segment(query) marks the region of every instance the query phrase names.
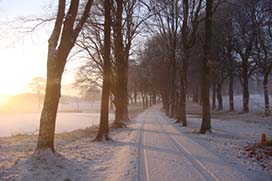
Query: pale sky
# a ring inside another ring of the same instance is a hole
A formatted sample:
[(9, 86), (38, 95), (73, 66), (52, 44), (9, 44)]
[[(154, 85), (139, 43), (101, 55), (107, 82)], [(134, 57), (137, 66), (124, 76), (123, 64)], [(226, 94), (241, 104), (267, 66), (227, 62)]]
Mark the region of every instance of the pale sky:
[[(45, 78), (46, 74), (47, 42), (53, 25), (48, 24), (39, 28), (32, 33), (27, 33), (16, 27), (21, 27), (22, 23), (21, 21), (15, 20), (19, 17), (43, 17), (53, 13), (52, 7), (57, 4), (57, 0), (0, 0), (0, 66), (0, 94), (11, 95), (26, 92), (28, 83), (36, 76), (41, 76)], [(72, 73), (65, 72), (63, 83), (71, 83), (73, 78)], [(68, 68), (73, 67), (72, 63), (68, 63)]]

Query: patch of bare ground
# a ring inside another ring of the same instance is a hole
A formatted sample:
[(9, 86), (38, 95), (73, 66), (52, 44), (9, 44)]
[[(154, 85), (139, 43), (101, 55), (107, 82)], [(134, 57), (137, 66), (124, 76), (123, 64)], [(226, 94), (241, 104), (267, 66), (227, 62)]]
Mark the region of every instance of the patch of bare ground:
[(264, 144), (258, 143), (246, 145), (243, 150), (240, 151), (239, 156), (242, 157), (243, 157), (251, 162), (253, 163), (251, 164), (257, 164), (265, 170), (272, 170), (272, 140), (270, 141), (268, 141)]

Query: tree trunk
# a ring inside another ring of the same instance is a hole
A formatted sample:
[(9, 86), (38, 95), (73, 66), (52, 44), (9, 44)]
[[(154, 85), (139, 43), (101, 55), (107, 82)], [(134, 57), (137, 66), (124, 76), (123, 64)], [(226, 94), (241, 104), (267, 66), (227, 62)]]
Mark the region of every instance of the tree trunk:
[(122, 100), (123, 104), (123, 121), (129, 121), (128, 108), (128, 86), (127, 88), (128, 84), (128, 59), (125, 58), (124, 61), (125, 64), (124, 69), (124, 76), (123, 91), (123, 96), (124, 96)]
[(134, 90), (134, 103), (137, 103), (137, 90)]
[(162, 94), (162, 97), (163, 105), (166, 116), (169, 116), (169, 111), (170, 107), (169, 100), (169, 94), (167, 90), (164, 90)]
[(156, 93), (157, 92), (153, 91), (153, 96), (152, 94), (153, 99), (152, 103), (155, 104), (157, 103)]
[(143, 110), (147, 109), (145, 107), (145, 98), (143, 93), (142, 95), (142, 102)]
[(216, 109), (220, 111), (223, 110), (223, 101), (221, 92), (222, 90), (222, 83), (220, 82), (218, 82), (216, 87), (216, 91), (218, 93), (216, 93), (217, 95), (218, 109)]
[(198, 103), (199, 103), (199, 92), (198, 87), (195, 87), (193, 90), (193, 102)]
[(104, 26), (104, 55), (103, 76), (102, 95), (101, 100), (100, 119), (100, 123), (98, 133), (95, 139), (96, 141), (110, 140), (109, 135), (109, 108), (110, 88), (110, 78), (111, 66), (110, 62), (111, 36), (111, 26), (110, 28), (111, 20), (111, 7), (110, 0), (105, 0), (104, 3), (104, 14), (105, 19)]
[(265, 110), (265, 115), (268, 116), (269, 116), (270, 112), (269, 99), (269, 92), (268, 81), (269, 73), (264, 73), (263, 88), (264, 92), (264, 96)]
[(148, 99), (148, 95), (149, 94), (145, 93), (145, 106), (147, 110), (149, 106), (148, 103), (149, 103)]
[(56, 77), (55, 73), (51, 68), (53, 68), (54, 70), (52, 63), (48, 62), (48, 67), (52, 67), (50, 68), (48, 69), (47, 76), (46, 91), (44, 103), (41, 115), (40, 122), (39, 134), (38, 139), (37, 150), (50, 149), (54, 152), (54, 143), (55, 127), (56, 117), (60, 96), (61, 84), (60, 80), (61, 80), (60, 76)]
[(233, 89), (234, 77), (232, 73), (231, 74), (229, 78), (229, 110), (230, 112), (234, 111), (234, 93)]
[[(183, 66), (181, 74), (182, 75), (181, 78), (181, 87), (180, 104), (180, 117), (182, 125), (183, 126), (187, 126), (186, 111), (186, 100), (187, 84), (186, 86), (187, 82), (187, 64), (184, 60), (183, 65)], [(188, 56), (184, 57), (187, 58), (188, 58)]]
[(171, 73), (172, 71), (171, 78), (171, 102), (170, 113), (169, 117), (172, 118), (175, 116), (175, 110), (176, 100), (175, 96), (176, 90), (176, 67), (175, 52), (175, 48), (171, 48), (174, 50), (171, 50), (171, 58), (170, 56), (171, 62)]
[(115, 120), (113, 126), (113, 127), (118, 128), (126, 127), (124, 123), (127, 111), (126, 107), (127, 103), (127, 98), (126, 77), (126, 63), (124, 53), (123, 37), (122, 30), (122, 22), (123, 4), (123, 0), (120, 0), (116, 1), (117, 5), (116, 14), (115, 13), (114, 29), (113, 27), (114, 33), (114, 53), (116, 61), (116, 68), (117, 73), (116, 78), (117, 78), (116, 83), (117, 83), (116, 88), (116, 93), (115, 97), (116, 105)]
[(150, 92), (149, 97), (149, 105), (151, 108), (153, 100), (152, 98), (152, 94)]
[(243, 113), (248, 113), (249, 111), (249, 95), (248, 80), (248, 67), (247, 60), (244, 60), (243, 58), (242, 62), (242, 66), (243, 70), (242, 69), (243, 82), (243, 86), (242, 84), (243, 90)]
[(210, 56), (211, 45), (212, 35), (212, 13), (213, 0), (207, 0), (206, 3), (206, 9), (205, 30), (205, 34), (204, 51), (204, 55), (202, 63), (202, 122), (201, 126), (200, 133), (204, 134), (206, 131), (211, 129), (211, 124), (210, 105), (210, 98), (209, 94), (210, 80), (210, 71), (209, 64), (208, 64), (211, 57)]
[(48, 42), (47, 72), (46, 90), (44, 103), (41, 115), (39, 133), (37, 147), (35, 151), (38, 153), (42, 150), (49, 149), (54, 152), (54, 139), (56, 118), (59, 101), (61, 94), (61, 82), (62, 76), (68, 55), (73, 47), (77, 37), (88, 17), (92, 4), (91, 0), (87, 1), (84, 11), (82, 15), (77, 24), (75, 24), (78, 11), (79, 1), (71, 1), (69, 9), (65, 16), (65, 0), (60, 0), (59, 2), (57, 15), (55, 23), (54, 28)]
[(215, 110), (216, 108), (216, 84), (215, 77), (213, 77), (212, 81), (213, 79), (212, 84), (212, 110)]

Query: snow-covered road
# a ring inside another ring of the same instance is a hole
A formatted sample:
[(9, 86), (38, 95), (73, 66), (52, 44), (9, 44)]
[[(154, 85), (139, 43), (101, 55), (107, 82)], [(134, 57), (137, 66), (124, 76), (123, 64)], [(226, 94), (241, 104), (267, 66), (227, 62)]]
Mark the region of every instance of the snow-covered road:
[(185, 134), (184, 134), (159, 110), (160, 106), (154, 106), (137, 117), (139, 137), (138, 143), (138, 161), (137, 165), (138, 173), (137, 171), (138, 176), (137, 180), (195, 180), (269, 180), (269, 178), (253, 173), (246, 172), (231, 165), (219, 155), (216, 154), (189, 137)]

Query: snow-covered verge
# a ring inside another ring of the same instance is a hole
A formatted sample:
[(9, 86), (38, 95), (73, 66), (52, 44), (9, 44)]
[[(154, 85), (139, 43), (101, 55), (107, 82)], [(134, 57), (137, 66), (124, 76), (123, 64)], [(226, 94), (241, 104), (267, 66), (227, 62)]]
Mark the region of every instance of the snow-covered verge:
[[(249, 100), (249, 108), (250, 112), (264, 112), (264, 97), (263, 95), (255, 94), (251, 94)], [(240, 111), (240, 113), (243, 109), (243, 99), (242, 95), (235, 95), (234, 98), (234, 104), (235, 110)], [(223, 109), (225, 110), (229, 110), (229, 97), (227, 96), (223, 96)], [(270, 102), (272, 102), (272, 97), (270, 94)]]
[[(96, 137), (97, 128), (96, 126), (63, 133), (56, 134), (55, 139), (56, 155), (46, 150), (38, 155), (33, 153), (36, 145), (37, 137), (36, 135), (26, 135), (7, 137), (0, 137), (0, 180), (23, 180), (27, 181), (32, 180), (37, 180), (41, 181), (46, 180), (62, 181), (75, 180), (133, 180), (136, 173), (136, 157), (137, 147), (136, 145), (138, 133), (134, 131), (138, 124), (133, 121), (131, 121), (128, 128), (113, 130), (111, 132), (112, 141), (104, 142), (95, 142), (91, 141)], [(140, 104), (138, 105), (129, 105), (129, 111), (132, 119), (134, 117), (142, 111)]]
[[(272, 117), (264, 117), (260, 114), (254, 113), (245, 114), (233, 113), (221, 112), (213, 115), (212, 124), (212, 132), (208, 132), (205, 134), (199, 134), (197, 133), (200, 128), (201, 124), (201, 118), (199, 118), (199, 115), (188, 115), (188, 127), (180, 127), (179, 125), (172, 123), (180, 132), (222, 158), (224, 160), (234, 167), (239, 167), (238, 169), (246, 170), (254, 172), (262, 175), (267, 175), (272, 178), (272, 156), (266, 156), (260, 159), (258, 155), (249, 155), (247, 148), (260, 142), (262, 133), (266, 133), (268, 140), (272, 140)], [(170, 122), (174, 120), (169, 119)]]
[[(57, 134), (56, 139), (56, 148), (57, 154), (54, 155), (52, 152), (46, 150), (40, 154), (43, 156), (32, 155), (36, 142), (36, 136), (13, 137), (0, 139), (0, 180), (40, 180), (112, 180), (126, 180), (132, 177), (135, 172), (135, 158), (127, 156), (136, 154), (136, 150), (135, 146), (131, 146), (136, 139), (136, 133), (131, 131), (129, 128), (113, 131), (111, 135), (114, 141), (104, 142), (94, 142), (92, 141), (95, 135), (96, 129), (92, 128), (82, 130), (78, 130), (70, 133)], [(123, 174), (122, 170), (127, 170), (127, 172)]]

